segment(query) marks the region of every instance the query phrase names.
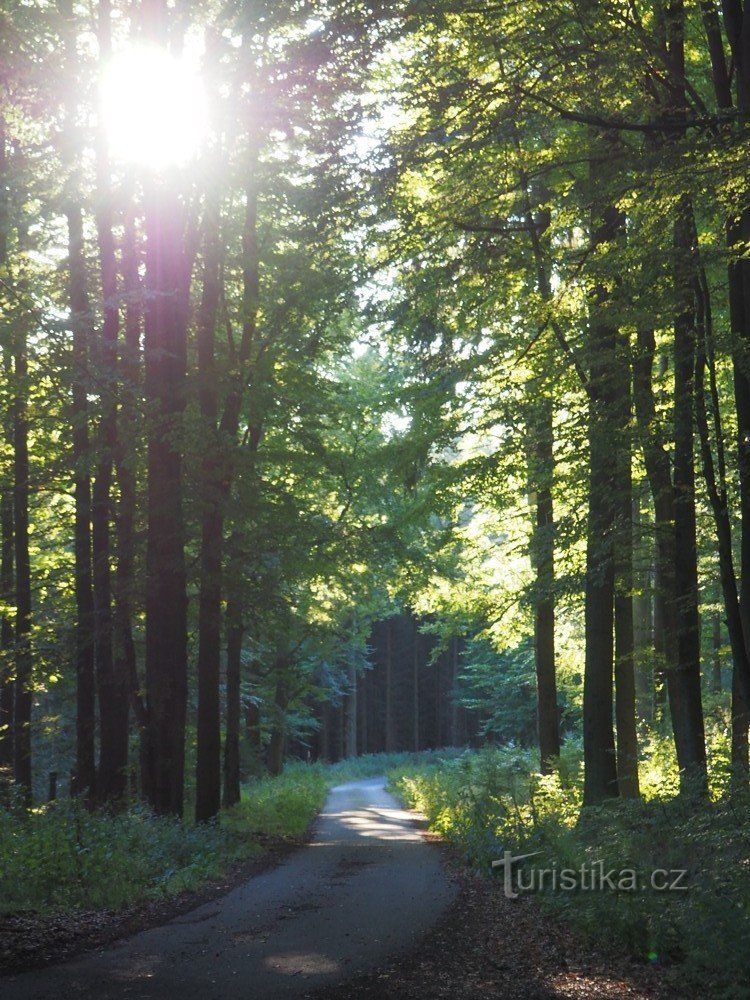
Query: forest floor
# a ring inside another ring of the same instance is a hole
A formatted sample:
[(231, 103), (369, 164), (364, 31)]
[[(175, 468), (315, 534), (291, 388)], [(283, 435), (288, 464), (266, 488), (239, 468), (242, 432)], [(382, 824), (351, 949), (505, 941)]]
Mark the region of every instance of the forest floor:
[[(654, 1000), (688, 995), (669, 985), (668, 969), (627, 959), (621, 953), (596, 950), (540, 910), (534, 898), (505, 899), (501, 881), (470, 872), (446, 849), (420, 830), (383, 789), (382, 780), (351, 782), (333, 792), (316, 827), (310, 845), (291, 854), (289, 845), (236, 868), (226, 879), (179, 899), (115, 914), (98, 912), (53, 921), (9, 917), (0, 922), (0, 954), (14, 971), (65, 960), (85, 949), (90, 954), (50, 969), (2, 978), (0, 988), (4, 1000), (38, 1000), (59, 996), (61, 988), (80, 998), (216, 998), (222, 1000), (250, 995), (261, 999), (287, 996), (361, 1000), (525, 998), (529, 1000), (600, 997)], [(113, 939), (134, 935), (113, 945)]]

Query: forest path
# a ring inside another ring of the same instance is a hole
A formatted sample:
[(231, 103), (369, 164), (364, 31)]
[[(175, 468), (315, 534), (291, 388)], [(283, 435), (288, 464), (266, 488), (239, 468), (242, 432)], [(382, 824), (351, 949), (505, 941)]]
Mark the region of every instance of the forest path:
[(332, 789), (316, 824), (311, 842), (276, 868), (253, 878), (223, 896), (167, 923), (65, 964), (2, 979), (2, 1000), (41, 1000), (85, 998), (100, 1000), (173, 1000), (260, 1000), (301, 996), (341, 981), (408, 948), (432, 927), (457, 893), (443, 868), (439, 851), (426, 841), (413, 818), (385, 790), (383, 778), (352, 782)]

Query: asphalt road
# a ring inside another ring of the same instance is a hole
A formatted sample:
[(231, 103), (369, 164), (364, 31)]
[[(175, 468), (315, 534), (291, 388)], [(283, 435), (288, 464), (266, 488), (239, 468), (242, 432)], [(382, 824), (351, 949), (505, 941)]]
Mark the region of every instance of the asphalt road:
[(223, 896), (167, 923), (61, 965), (0, 980), (1, 1000), (196, 1000), (271, 1000), (302, 996), (341, 981), (415, 944), (453, 900), (455, 889), (444, 873), (438, 850), (425, 841), (415, 820), (385, 791), (383, 778), (348, 783), (333, 789), (316, 824), (312, 841), (276, 868), (255, 877)]

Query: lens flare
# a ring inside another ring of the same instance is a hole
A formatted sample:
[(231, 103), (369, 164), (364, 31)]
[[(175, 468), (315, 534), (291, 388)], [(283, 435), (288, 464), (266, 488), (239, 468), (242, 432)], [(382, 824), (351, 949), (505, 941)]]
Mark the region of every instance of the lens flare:
[(185, 58), (176, 58), (165, 50), (149, 46), (134, 46), (114, 56), (107, 66), (100, 83), (100, 108), (111, 154), (120, 160), (159, 170), (174, 165), (183, 165), (196, 154), (207, 132), (207, 114), (205, 93), (198, 70)]

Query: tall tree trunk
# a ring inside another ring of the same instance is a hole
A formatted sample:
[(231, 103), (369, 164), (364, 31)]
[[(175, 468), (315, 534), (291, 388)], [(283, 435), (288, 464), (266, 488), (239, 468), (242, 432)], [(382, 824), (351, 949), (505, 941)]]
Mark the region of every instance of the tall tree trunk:
[[(205, 233), (203, 287), (198, 323), (199, 400), (203, 424), (204, 446), (201, 468), (202, 506), (200, 560), (200, 589), (198, 619), (199, 640), (197, 669), (198, 677), (197, 754), (196, 777), (196, 821), (201, 822), (210, 819), (219, 812), (221, 791), (220, 675), (223, 530), (226, 473), (220, 452), (221, 445), (217, 432), (218, 397), (214, 351), (215, 327), (220, 294), (219, 207), (217, 192), (213, 191), (207, 203), (204, 222)], [(238, 712), (232, 729), (238, 731), (239, 724), (237, 699), (232, 697), (232, 713)]]
[[(745, 699), (750, 695), (750, 665), (743, 627), (738, 587), (735, 573), (723, 433), (713, 347), (713, 326), (710, 293), (706, 276), (701, 264), (697, 261), (697, 273), (695, 281), (695, 297), (697, 309), (697, 343), (695, 373), (696, 422), (699, 438), (703, 474), (715, 524), (721, 588), (737, 684)], [(716, 460), (712, 446), (706, 397), (710, 398)], [(709, 389), (705, 388), (705, 373), (709, 374)], [(720, 622), (717, 614), (714, 619), (719, 628), (720, 641)], [(721, 686), (721, 671), (719, 665), (719, 690)]]
[[(226, 715), (226, 735), (224, 751), (224, 777), (223, 806), (228, 808), (240, 801), (241, 794), (240, 783), (240, 722), (241, 700), (241, 655), (244, 630), (241, 614), (241, 605), (236, 595), (229, 595), (226, 614), (227, 626), (227, 656), (226, 679), (227, 698)], [(255, 710), (254, 731), (250, 742), (256, 752), (260, 754), (260, 719), (256, 704), (251, 704)]]
[[(113, 589), (113, 616), (115, 675), (127, 679), (129, 696), (139, 728), (142, 763), (145, 763), (147, 743), (147, 712), (138, 675), (136, 650), (133, 632), (133, 608), (135, 577), (135, 520), (137, 500), (136, 468), (137, 460), (134, 432), (137, 418), (137, 398), (140, 375), (142, 296), (139, 275), (139, 259), (132, 211), (128, 211), (125, 218), (122, 257), (122, 277), (126, 301), (124, 339), (120, 364), (120, 427), (114, 456), (119, 495), (116, 523), (116, 565)], [(142, 792), (150, 800), (147, 786), (149, 766), (141, 766)]]
[(93, 799), (95, 792), (95, 711), (94, 606), (92, 568), (90, 458), (88, 418), (88, 382), (89, 346), (92, 334), (90, 305), (87, 292), (83, 242), (82, 213), (79, 204), (69, 203), (66, 209), (69, 243), (69, 277), (70, 325), (73, 332), (72, 354), (73, 378), (71, 415), (73, 441), (74, 499), (75, 507), (74, 540), (76, 616), (76, 675), (77, 679), (76, 760), (72, 788), (73, 793)]
[(413, 616), (413, 648), (412, 671), (412, 747), (414, 752), (418, 752), (420, 748), (420, 670), (420, 633), (417, 619)]
[[(96, 709), (94, 628), (95, 624), (92, 566), (91, 515), (92, 511), (89, 434), (90, 353), (94, 338), (93, 319), (88, 292), (83, 230), (83, 215), (80, 203), (78, 158), (80, 146), (74, 108), (71, 102), (66, 109), (62, 153), (68, 174), (64, 196), (68, 236), (68, 293), (70, 312), (72, 384), (71, 418), (75, 516), (74, 531), (76, 621), (75, 628), (77, 695), (76, 738), (76, 759), (71, 791), (93, 801), (96, 792), (95, 735), (95, 715)], [(57, 0), (62, 19), (64, 55), (67, 70), (74, 81), (78, 55), (71, 0)]]
[(28, 365), (26, 331), (21, 321), (14, 332), (13, 464), (14, 474), (13, 508), (14, 518), (15, 602), (16, 609), (15, 628), (14, 748), (13, 763), (15, 781), (22, 790), (27, 804), (31, 804), (32, 788), (32, 758), (31, 735), (32, 701), (32, 664), (31, 643), (32, 609), (29, 545), (29, 461), (28, 438), (29, 432), (27, 408), (28, 390)]
[(721, 652), (722, 643), (721, 628), (721, 617), (718, 611), (712, 615), (712, 661), (711, 688), (714, 693), (720, 693), (722, 690), (722, 675)]
[(616, 464), (615, 515), (616, 530), (614, 543), (615, 577), (614, 616), (615, 638), (615, 708), (618, 787), (622, 797), (637, 798), (639, 793), (634, 642), (633, 564), (633, 496), (631, 431), (632, 404), (630, 386), (629, 345), (621, 334), (617, 347), (619, 380), (617, 404), (618, 432)]
[(537, 718), (541, 773), (549, 773), (560, 752), (559, 718), (557, 700), (555, 654), (554, 549), (554, 520), (552, 495), (553, 457), (553, 443), (552, 404), (544, 395), (539, 401), (531, 420), (531, 488), (534, 507), (535, 523), (531, 549), (536, 578), (535, 585), (534, 615), (535, 663), (537, 690)]
[(459, 674), (459, 642), (458, 637), (453, 637), (450, 644), (450, 673), (451, 679), (450, 694), (450, 745), (455, 747), (459, 745), (459, 709), (457, 693), (457, 686)]
[(668, 598), (668, 584), (664, 582), (663, 559), (655, 544), (654, 585), (654, 654), (652, 676), (652, 686), (653, 694), (652, 717), (653, 725), (659, 729), (664, 727), (667, 714), (667, 665), (668, 651), (672, 636), (668, 630), (669, 612), (667, 608)]
[[(589, 450), (589, 508), (587, 534), (585, 597), (585, 653), (583, 711), (584, 762), (584, 806), (595, 805), (619, 794), (613, 723), (615, 557), (613, 543), (616, 516), (615, 499), (617, 472), (616, 448), (612, 444), (618, 440), (617, 397), (617, 332), (607, 315), (608, 293), (600, 286), (592, 293), (588, 338), (589, 380), (588, 384), (589, 404), (588, 430)], [(592, 227), (592, 246), (605, 247), (616, 239), (622, 227), (622, 217), (614, 207), (605, 207)], [(597, 171), (597, 165), (592, 161), (592, 175)]]
[(13, 524), (13, 498), (11, 490), (6, 488), (0, 497), (0, 598), (7, 610), (3, 613), (0, 626), (0, 768), (11, 766), (13, 759), (13, 713), (14, 691), (13, 646), (14, 644), (13, 621), (10, 609), (14, 603), (13, 547), (14, 543)]
[(181, 437), (185, 399), (189, 266), (184, 249), (184, 219), (178, 196), (167, 183), (154, 181), (146, 197), (145, 398), (149, 417), (147, 462), (146, 623), (147, 764), (149, 774), (146, 785), (150, 803), (157, 814), (183, 815), (185, 731), (187, 699), (187, 609)]
[[(552, 491), (554, 478), (554, 438), (552, 401), (542, 388), (536, 403), (531, 405), (529, 418), (530, 446), (529, 491), (534, 500), (534, 531), (530, 548), (532, 565), (535, 571), (534, 628), (535, 667), (537, 690), (537, 729), (542, 773), (549, 773), (560, 752), (559, 716), (557, 698), (555, 654), (554, 537), (554, 515)], [(526, 229), (533, 253), (537, 289), (544, 302), (552, 303), (549, 256), (545, 251), (548, 240), (545, 234), (550, 226), (549, 193), (530, 181), (522, 174), (520, 180), (524, 192)], [(542, 205), (541, 209), (532, 203), (532, 191), (536, 202)], [(520, 155), (520, 143), (515, 141)]]
[[(96, 218), (103, 303), (103, 322), (98, 360), (101, 366), (102, 410), (97, 435), (97, 461), (92, 493), (92, 541), (95, 660), (99, 702), (100, 728), (100, 755), (97, 779), (97, 796), (100, 801), (110, 803), (122, 802), (127, 792), (129, 679), (121, 661), (114, 656), (110, 539), (111, 493), (114, 455), (117, 445), (116, 381), (117, 377), (117, 342), (119, 330), (118, 273), (113, 232), (111, 182), (105, 136), (100, 126), (97, 137), (97, 183), (99, 202)], [(111, 52), (110, 3), (104, 0), (98, 8), (100, 57), (106, 59)]]
[(633, 504), (633, 561), (634, 591), (633, 608), (634, 630), (634, 652), (637, 716), (645, 722), (654, 718), (654, 686), (653, 667), (655, 657), (653, 615), (653, 546), (650, 542), (649, 525), (642, 510), (643, 489), (645, 484), (640, 482), (634, 491)]
[[(740, 214), (728, 218), (726, 226), (726, 236), (730, 257), (728, 270), (729, 310), (733, 342), (732, 351), (735, 406), (737, 421), (737, 444), (740, 487), (740, 523), (741, 531), (740, 556), (739, 605), (745, 651), (744, 661), (737, 662), (732, 639), (734, 608), (727, 615), (733, 658), (733, 700), (737, 699), (738, 711), (733, 713), (733, 753), (735, 740), (747, 740), (747, 734), (739, 736), (745, 716), (742, 704), (750, 704), (750, 678), (745, 671), (750, 657), (750, 367), (750, 266), (745, 251), (750, 233), (750, 210), (744, 208)], [(750, 112), (750, 14), (743, 0), (722, 0), (723, 21), (731, 51), (733, 75), (736, 85), (736, 101), (741, 120)], [(715, 0), (700, 0), (711, 66), (717, 109), (726, 112), (733, 108), (732, 85)], [(745, 753), (738, 749), (739, 762)]]
[[(11, 610), (14, 604), (13, 539), (13, 508), (12, 469), (4, 470), (5, 481), (0, 494), (0, 595), (4, 608), (0, 624), (0, 768), (9, 768), (13, 761), (13, 713), (14, 691), (13, 640), (13, 618)], [(7, 175), (6, 128), (5, 119), (0, 109), (0, 274), (5, 274), (7, 265), (8, 236), (10, 225), (10, 211), (6, 179)], [(9, 386), (12, 382), (13, 370), (11, 345), (6, 341), (2, 346), (4, 375)], [(2, 420), (5, 442), (12, 450), (13, 442), (13, 422), (6, 417)]]
[(362, 674), (359, 686), (358, 697), (359, 720), (358, 725), (358, 754), (367, 754), (369, 751), (369, 734), (370, 730), (369, 723), (370, 699), (370, 694), (369, 690), (371, 681), (370, 676), (370, 671), (366, 669)]
[[(705, 738), (701, 694), (700, 653), (700, 628), (698, 586), (693, 420), (695, 399), (694, 382), (696, 347), (694, 232), (693, 211), (690, 197), (684, 194), (676, 204), (673, 237), (673, 281), (675, 296), (674, 352), (674, 507), (675, 541), (675, 595), (677, 622), (678, 669), (673, 676), (673, 683), (679, 693), (672, 711), (678, 761), (686, 788), (707, 789)], [(683, 0), (671, 0), (667, 5), (667, 35), (674, 108), (681, 116), (687, 115), (688, 105), (685, 89), (685, 16)]]
[[(663, 432), (657, 413), (653, 381), (653, 370), (655, 355), (655, 335), (653, 329), (642, 327), (637, 332), (637, 349), (633, 362), (633, 387), (637, 422), (647, 475), (654, 505), (655, 550), (654, 555), (654, 723), (662, 723), (668, 686), (667, 678), (674, 675), (677, 665), (676, 613), (674, 599), (675, 544), (673, 503), (674, 499), (669, 454), (664, 441)], [(672, 684), (670, 699), (675, 692)]]
[[(285, 740), (286, 742), (286, 716), (288, 701), (285, 672), (288, 668), (288, 663), (283, 657), (279, 657), (275, 666), (277, 676), (273, 708), (273, 717), (270, 740), (268, 750), (268, 770), (272, 776), (278, 776), (283, 771)], [(341, 747), (339, 746), (336, 759), (341, 759)]]
[(731, 701), (731, 749), (732, 785), (736, 788), (746, 788), (750, 771), (749, 759), (748, 731), (750, 724), (750, 713), (741, 691), (737, 672), (735, 671), (732, 678)]
[[(672, 708), (679, 765), (687, 783), (697, 782), (699, 788), (706, 784), (706, 756), (700, 680), (700, 625), (698, 605), (697, 542), (693, 440), (693, 378), (695, 347), (694, 317), (692, 307), (681, 303), (675, 325), (675, 392), (674, 415), (675, 457), (674, 461), (675, 573), (678, 638), (678, 668), (673, 677), (678, 693)], [(675, 240), (678, 250), (689, 249), (685, 244), (684, 219), (676, 224)]]
[(357, 756), (357, 706), (358, 700), (356, 663), (351, 653), (347, 667), (348, 692), (345, 699), (345, 757), (353, 757)]
[[(257, 223), (257, 151), (255, 142), (251, 140), (243, 233), (242, 277), (243, 281), (242, 334), (238, 351), (232, 359), (232, 370), (217, 433), (216, 424), (218, 405), (213, 353), (213, 333), (220, 290), (219, 201), (210, 204), (207, 214), (208, 229), (204, 291), (201, 312), (201, 370), (206, 372), (201, 379), (201, 408), (203, 418), (216, 440), (216, 450), (206, 456), (202, 472), (207, 493), (202, 523), (198, 669), (199, 683), (196, 815), (199, 821), (215, 816), (219, 806), (221, 745), (220, 740), (220, 703), (219, 699), (223, 536), (226, 506), (231, 493), (234, 471), (234, 458), (242, 404), (250, 373), (250, 362), (256, 334), (259, 299), (259, 261)], [(261, 432), (257, 427), (250, 438), (250, 450), (257, 450)]]
[[(750, 645), (750, 345), (750, 263), (744, 251), (750, 238), (750, 209), (744, 208), (738, 215), (730, 218), (727, 224), (727, 240), (730, 252), (729, 290), (730, 321), (733, 337), (733, 361), (735, 404), (737, 417), (741, 531), (740, 600), (747, 645)], [(737, 109), (743, 121), (750, 112), (750, 14), (742, 0), (722, 0), (723, 20), (730, 47), (735, 80)], [(716, 55), (721, 35), (716, 26), (712, 31), (707, 22), (709, 43), (713, 57), (712, 66), (717, 99), (720, 108), (731, 107), (730, 77), (726, 71), (726, 59), (722, 73), (722, 55)]]

